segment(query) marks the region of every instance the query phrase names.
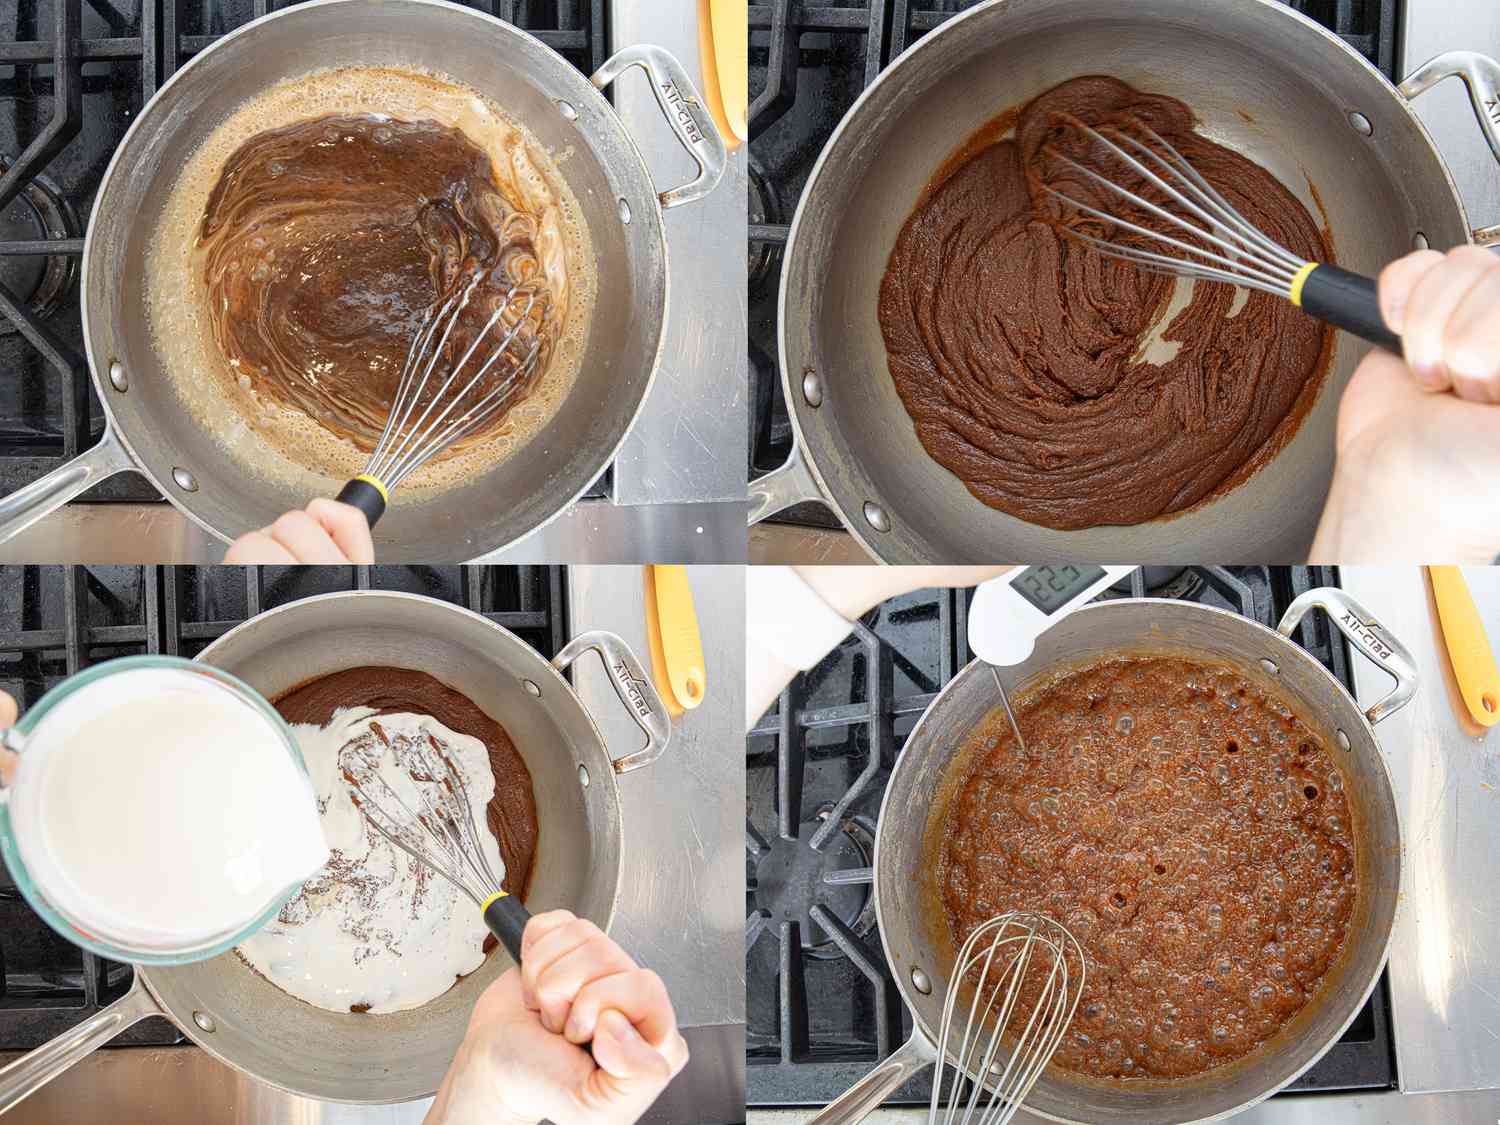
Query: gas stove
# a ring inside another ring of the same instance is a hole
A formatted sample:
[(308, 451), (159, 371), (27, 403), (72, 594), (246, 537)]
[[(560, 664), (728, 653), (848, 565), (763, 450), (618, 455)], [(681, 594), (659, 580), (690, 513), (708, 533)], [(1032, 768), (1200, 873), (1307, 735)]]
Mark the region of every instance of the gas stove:
[[(286, 4), (288, 0), (117, 0), (0, 0), (0, 495), (5, 495), (64, 464), (99, 441), (105, 422), (84, 358), (78, 282), (88, 216), (109, 159), (146, 101), (189, 59), (232, 30)], [(571, 510), (579, 518), (555, 521), (504, 560), (525, 562), (584, 557), (623, 562), (658, 558), (732, 560), (743, 557), (742, 425), (731, 408), (741, 397), (742, 377), (725, 379), (742, 353), (736, 326), (743, 315), (743, 292), (721, 263), (737, 252), (743, 156), (735, 156), (720, 191), (666, 220), (672, 294), (657, 385), (616, 459)], [(128, 472), (108, 479), (14, 540), (7, 559), (119, 559), (121, 541), (139, 542), (138, 557), (204, 562), (220, 557), (223, 547), (174, 512), (142, 476)], [(587, 76), (621, 46), (646, 41), (666, 46), (699, 82), (697, 0), (459, 0), (527, 30)], [(647, 84), (627, 79), (608, 91), (655, 176), (672, 180), (681, 149), (660, 124)]]
[[(826, 872), (869, 869), (879, 807), (896, 756), (925, 708), (971, 658), (967, 645), (967, 610), (973, 590), (923, 590), (888, 601), (857, 623), (852, 637), (784, 691), (777, 706), (753, 727), (747, 739), (747, 1105), (756, 1106), (825, 1104), (897, 1048), (912, 1028), (881, 947), (869, 882), (827, 884)], [(1309, 588), (1339, 584), (1334, 568), (1207, 567), (1169, 568), (1148, 567), (1100, 596), (1106, 598), (1150, 596), (1185, 599), (1237, 612), (1273, 628), (1292, 599)], [(1387, 981), (1385, 976), (1346, 1033), (1289, 1091), (1372, 1091), (1393, 1089), (1397, 1081)], [(1321, 615), (1310, 615), (1294, 637), (1354, 694), (1351, 660), (1342, 638)], [(887, 1104), (926, 1105), (931, 1091), (931, 1071), (906, 1084)]]
[[(112, 657), (150, 653), (192, 657), (234, 626), (268, 609), (311, 596), (340, 590), (377, 589), (421, 594), (475, 611), (519, 635), (550, 660), (567, 640), (566, 575), (562, 567), (451, 567), (301, 568), (175, 567), (0, 567), (0, 688), (15, 697), (23, 712), (66, 676)], [(68, 944), (34, 914), (0, 863), (0, 1051), (31, 1049), (70, 1029), (126, 993), (133, 970)], [(170, 1021), (151, 1017), (110, 1040), (109, 1047), (186, 1045), (187, 1041)]]
[[(839, 121), (866, 87), (910, 45), (954, 15), (975, 5), (979, 0), (869, 0), (868, 6), (850, 0), (817, 2), (774, 0), (750, 5), (750, 176), (748, 253), (750, 392), (750, 479), (782, 466), (792, 449), (792, 433), (778, 372), (777, 303), (781, 265), (792, 219), (809, 174)], [(1347, 43), (1388, 76), (1396, 77), (1398, 0), (1289, 0), (1289, 6), (1338, 33)], [(833, 513), (819, 503), (803, 503), (771, 517), (771, 521), (834, 528), (841, 526)], [(1472, 131), (1472, 118), (1460, 122)], [(1471, 45), (1458, 39), (1450, 47)]]

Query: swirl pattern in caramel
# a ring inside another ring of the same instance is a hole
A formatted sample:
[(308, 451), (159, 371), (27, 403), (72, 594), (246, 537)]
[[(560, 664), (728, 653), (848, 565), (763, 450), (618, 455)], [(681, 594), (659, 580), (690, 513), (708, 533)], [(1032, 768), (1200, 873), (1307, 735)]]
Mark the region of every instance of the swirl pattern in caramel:
[[(233, 371), (260, 396), (300, 411), (362, 450), (372, 450), (392, 409), (404, 361), (425, 314), (437, 301), (466, 288), (470, 296), (412, 418), (419, 417), (492, 313), (504, 307), (506, 327), (516, 327), (522, 310), (529, 310), (511, 349), (460, 398), (454, 393), (468, 384), (503, 333), (492, 329), (432, 416), (454, 401), (453, 419), (506, 379), (514, 380), (503, 408), (465, 441), (480, 442), (503, 425), (508, 410), (523, 400), (547, 366), (567, 309), (550, 291), (540, 259), (538, 218), (507, 198), (495, 181), (491, 158), (456, 128), (433, 121), (405, 121), (365, 114), (323, 116), (256, 134), (229, 158), (208, 201), (198, 238), (213, 338)], [(535, 348), (535, 363), (520, 366)]]
[[(1068, 80), (1021, 108), (1013, 138), (979, 147), (927, 193), (899, 235), (880, 288), (878, 314), (895, 386), (926, 451), (984, 504), (1054, 530), (1135, 524), (1182, 510), (1244, 479), (1288, 439), (1316, 393), (1333, 334), (1280, 297), (1249, 291), (1247, 300), (1228, 285), (1197, 282), (1187, 303), (1159, 333), (1169, 357), (1152, 363), (1144, 352), (1173, 297), (1176, 280), (1104, 256), (1060, 231), (1061, 205), (1043, 189), (1046, 184), (1105, 211), (1118, 207), (1109, 191), (1063, 166), (1059, 153), (1098, 168), (1099, 160), (1075, 123), (1132, 131), (1142, 122), (1169, 141), (1249, 222), (1305, 260), (1331, 260), (1329, 249), (1306, 209), (1266, 169), (1195, 132), (1192, 111), (1180, 100), (1144, 93), (1112, 78), (1094, 76)], [(1113, 180), (1138, 187), (1119, 167), (1107, 167)]]

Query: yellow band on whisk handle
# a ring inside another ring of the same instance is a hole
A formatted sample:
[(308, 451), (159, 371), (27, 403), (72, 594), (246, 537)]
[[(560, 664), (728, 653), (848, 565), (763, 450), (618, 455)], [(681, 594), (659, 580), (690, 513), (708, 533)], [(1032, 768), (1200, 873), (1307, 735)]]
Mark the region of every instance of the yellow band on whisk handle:
[(511, 954), (517, 963), (521, 963), (521, 950), (522, 936), (531, 916), (518, 899), (501, 889), (490, 895), (483, 903), (482, 912), (486, 925)]
[(369, 526), (373, 528), (384, 512), (389, 502), (389, 489), (380, 479), (368, 474), (362, 474), (355, 477), (345, 484), (336, 499), (359, 509), (366, 517)]
[(1289, 299), (1294, 306), (1301, 307), (1303, 292), (1307, 280), (1318, 267), (1319, 263), (1306, 263), (1295, 274), (1290, 286)]

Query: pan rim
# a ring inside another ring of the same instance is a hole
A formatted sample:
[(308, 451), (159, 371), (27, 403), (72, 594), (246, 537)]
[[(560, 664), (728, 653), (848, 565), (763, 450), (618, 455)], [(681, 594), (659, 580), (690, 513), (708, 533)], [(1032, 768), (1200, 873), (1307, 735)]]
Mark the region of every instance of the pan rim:
[[(646, 239), (660, 253), (660, 315), (656, 325), (650, 367), (635, 406), (612, 447), (598, 450), (597, 463), (580, 486), (536, 525), (507, 541), (482, 546), (472, 558), (478, 558), (522, 544), (571, 509), (617, 456), (636, 425), (659, 375), (665, 344), (665, 329), (671, 306), (671, 264), (664, 217), (654, 179), (631, 130), (627, 128), (615, 108), (593, 82), (535, 36), (488, 13), (447, 0), (385, 0), (390, 3), (440, 9), (474, 20), (516, 43), (528, 43), (554, 59), (562, 81), (574, 87), (578, 98), (590, 103), (598, 118), (623, 139), (634, 160), (631, 171), (645, 186), (651, 205), (644, 209), (650, 228)], [(114, 438), (137, 471), (180, 512), (219, 543), (230, 544), (234, 539), (209, 523), (171, 488), (165, 486), (140, 455), (116, 417), (109, 397), (114, 388), (102, 374), (101, 360), (95, 353), (89, 298), (90, 265), (95, 255), (102, 205), (112, 180), (128, 171), (122, 161), (156, 106), (169, 89), (215, 51), (271, 21), (322, 8), (382, 7), (382, 0), (307, 0), (298, 4), (273, 10), (228, 32), (180, 66), (144, 104), (115, 147), (90, 207), (79, 274), (80, 318), (86, 365), (106, 422), (100, 444)]]
[[(803, 421), (803, 411), (810, 409), (792, 379), (790, 324), (791, 291), (801, 227), (834, 152), (855, 141), (846, 141), (867, 102), (875, 97), (892, 75), (941, 48), (934, 46), (961, 37), (968, 23), (991, 11), (1013, 5), (1024, 5), (1028, 0), (988, 0), (950, 18), (897, 57), (865, 88), (840, 120), (811, 169), (788, 231), (786, 255), (777, 297), (777, 339), (779, 375), (793, 435), (793, 447), (787, 463), (800, 459), (819, 489), (819, 501), (830, 509), (864, 552), (877, 562), (903, 565), (954, 561), (950, 559), (907, 557), (903, 552), (883, 551), (879, 543), (890, 533), (867, 534), (852, 510), (846, 512), (822, 470)], [(1287, 19), (1343, 53), (1368, 77), (1374, 78), (1394, 100), (1429, 151), (1446, 184), (1467, 241), (1473, 243), (1473, 230), (1465, 204), (1444, 158), (1413, 105), (1386, 76), (1336, 34), (1278, 0), (1234, 0), (1241, 6), (1252, 5)], [(982, 501), (971, 497), (972, 503), (983, 509)], [(884, 369), (877, 376), (890, 377)]]
[[(1349, 703), (1361, 729), (1374, 749), (1387, 790), (1395, 793), (1388, 758), (1364, 710), (1331, 672), (1298, 642), (1268, 626), (1225, 608), (1175, 599), (1149, 598), (1119, 598), (1089, 604), (1075, 611), (1073, 616), (1110, 610), (1114, 607), (1171, 607), (1249, 627), (1249, 633), (1278, 643), (1280, 651), (1320, 672)], [(1201, 1125), (1224, 1120), (1253, 1107), (1288, 1086), (1319, 1061), (1359, 1015), (1380, 980), (1390, 953), (1407, 874), (1406, 831), (1399, 804), (1394, 802), (1398, 864), (1391, 924), (1386, 929), (1373, 972), (1339, 1024), (1333, 1037), (1292, 1074), (1250, 1099), (1210, 1116), (1176, 1121), (1173, 1125)], [(887, 814), (895, 789), (894, 781), (910, 748), (939, 705), (984, 662), (976, 657), (962, 667), (923, 710), (897, 757), (879, 809), (871, 863), (877, 927), (883, 948), (889, 948), (883, 903), (880, 859), (886, 834)], [(913, 1022), (913, 1038), (920, 1036), (936, 1050), (937, 1039), (918, 1007), (911, 1001), (909, 977), (893, 973), (902, 1001)], [(1089, 1125), (1025, 1104), (1027, 1112), (1062, 1125)]]

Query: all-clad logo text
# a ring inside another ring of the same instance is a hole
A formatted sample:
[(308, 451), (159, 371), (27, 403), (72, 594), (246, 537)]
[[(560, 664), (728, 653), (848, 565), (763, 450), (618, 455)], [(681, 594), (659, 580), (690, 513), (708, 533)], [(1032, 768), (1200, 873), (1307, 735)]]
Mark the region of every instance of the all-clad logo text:
[(660, 83), (664, 98), (672, 107), (678, 121), (689, 141), (696, 144), (702, 140), (702, 134), (686, 100), (685, 100), (674, 82), (665, 81)]
[(613, 671), (632, 707), (643, 717), (651, 716), (653, 710), (643, 691), (644, 681), (633, 676), (628, 666), (623, 661), (617, 660), (613, 665)]
[(1393, 654), (1393, 650), (1374, 633), (1372, 627), (1368, 626), (1346, 609), (1342, 615), (1341, 621), (1363, 645), (1382, 658), (1390, 658)]

